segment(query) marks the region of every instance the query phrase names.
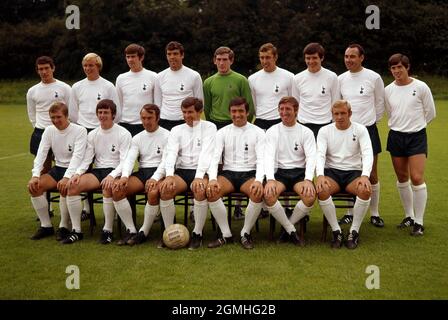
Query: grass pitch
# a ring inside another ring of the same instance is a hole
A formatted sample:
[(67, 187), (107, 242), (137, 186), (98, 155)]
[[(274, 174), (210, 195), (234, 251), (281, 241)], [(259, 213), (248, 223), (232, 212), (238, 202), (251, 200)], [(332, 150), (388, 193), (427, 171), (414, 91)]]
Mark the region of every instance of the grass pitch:
[[(204, 247), (197, 251), (157, 249), (156, 244), (160, 236), (160, 227), (156, 223), (151, 230), (149, 243), (132, 247), (105, 246), (97, 243), (103, 222), (101, 206), (95, 208), (98, 226), (93, 236), (88, 235), (88, 222), (83, 222), (84, 240), (69, 246), (60, 245), (52, 237), (37, 241), (28, 240), (38, 226), (26, 188), (31, 172), (33, 158), (28, 152), (28, 143), (32, 128), (27, 118), (25, 104), (0, 104), (0, 213), (1, 217), (0, 252), (0, 299), (189, 299), (196, 300), (219, 299), (274, 299), (287, 300), (310, 299), (448, 299), (448, 252), (447, 245), (448, 207), (445, 193), (448, 180), (446, 173), (448, 100), (436, 100), (437, 118), (428, 126), (429, 155), (426, 171), (426, 179), (429, 194), (425, 218), (425, 236), (417, 238), (411, 237), (408, 230), (399, 230), (395, 227), (403, 218), (403, 211), (395, 184), (395, 177), (388, 152), (383, 151), (379, 159), (379, 172), (381, 184), (380, 212), (385, 221), (385, 228), (379, 229), (370, 225), (368, 212), (360, 231), (360, 246), (351, 252), (347, 249), (331, 250), (328, 243), (320, 243), (322, 215), (318, 205), (314, 207), (306, 236), (307, 246), (303, 248), (267, 241), (269, 219), (260, 220), (260, 233), (253, 232), (256, 248), (250, 252), (236, 244), (213, 250)], [(80, 290), (66, 289), (66, 268), (71, 265), (78, 265), (80, 273)], [(366, 281), (370, 274), (365, 271), (371, 265), (378, 266), (380, 273), (380, 289), (367, 290)], [(387, 135), (387, 124), (384, 118), (379, 127), (384, 149)], [(215, 236), (208, 220), (205, 229), (205, 244)], [(242, 221), (232, 221), (232, 232), (237, 239), (242, 226)], [(138, 225), (142, 223), (144, 207), (138, 206)], [(56, 205), (56, 216), (52, 219), (54, 226), (58, 225), (60, 216)], [(180, 207), (177, 219), (183, 220)], [(344, 211), (338, 210), (339, 217)]]

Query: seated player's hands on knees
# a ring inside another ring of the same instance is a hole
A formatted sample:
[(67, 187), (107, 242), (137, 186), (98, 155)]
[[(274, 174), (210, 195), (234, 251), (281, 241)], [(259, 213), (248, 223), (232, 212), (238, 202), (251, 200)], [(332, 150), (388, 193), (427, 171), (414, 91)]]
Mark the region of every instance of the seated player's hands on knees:
[(128, 184), (129, 177), (122, 177), (120, 178), (115, 180), (113, 188), (114, 191), (126, 191)]
[(250, 187), (250, 193), (254, 196), (258, 198), (262, 198), (263, 194), (263, 186), (261, 182), (257, 181), (253, 181)]
[(370, 196), (371, 192), (371, 184), (369, 180), (369, 177), (365, 176), (360, 176), (357, 182), (357, 187), (358, 193), (363, 193)]
[(116, 179), (109, 175), (107, 175), (101, 182), (101, 187), (105, 190), (112, 190), (114, 185), (115, 180)]
[(62, 179), (58, 181), (57, 186), (57, 188), (62, 195), (65, 196), (67, 193), (69, 179), (67, 177), (63, 177)]
[(74, 186), (79, 184), (80, 179), (80, 175), (79, 174), (75, 174), (69, 179), (67, 187), (69, 188), (73, 185)]
[(331, 186), (329, 181), (328, 178), (322, 175), (317, 178), (316, 187), (316, 189), (317, 193), (326, 192), (330, 192), (330, 188)]
[(195, 178), (192, 183), (191, 186), (192, 191), (196, 194), (197, 193), (201, 193), (205, 191), (206, 185), (205, 181), (203, 179), (199, 178)]
[(308, 180), (305, 179), (302, 184), (300, 192), (306, 197), (315, 197), (316, 191), (315, 187), (312, 181)]
[(175, 191), (176, 187), (174, 178), (173, 176), (169, 176), (164, 179), (164, 180), (161, 184), (161, 191), (164, 192), (171, 192)]
[(267, 198), (273, 197), (277, 195), (277, 184), (275, 180), (268, 180), (268, 181), (265, 186), (264, 191), (264, 192), (265, 197), (269, 197)]
[(220, 187), (218, 182), (216, 181), (218, 180), (210, 180), (207, 187), (206, 192), (207, 197), (212, 198), (219, 194), (220, 190)]
[(30, 193), (36, 193), (39, 188), (39, 177), (32, 177), (28, 183), (28, 189)]
[(154, 179), (148, 179), (145, 184), (145, 192), (151, 192), (155, 190), (158, 186), (158, 182)]

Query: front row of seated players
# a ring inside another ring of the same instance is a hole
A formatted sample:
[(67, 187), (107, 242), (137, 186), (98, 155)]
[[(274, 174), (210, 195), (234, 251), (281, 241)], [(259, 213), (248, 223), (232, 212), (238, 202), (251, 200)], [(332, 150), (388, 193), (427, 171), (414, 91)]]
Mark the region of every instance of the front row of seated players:
[[(271, 214), (284, 228), (283, 239), (289, 239), (297, 245), (303, 245), (296, 232), (294, 224), (309, 214), (317, 195), (322, 209), (333, 231), (332, 247), (340, 248), (343, 240), (331, 195), (343, 190), (357, 196), (354, 209), (355, 217), (348, 236), (347, 247), (356, 248), (359, 237), (359, 228), (369, 205), (371, 189), (368, 179), (373, 159), (369, 136), (364, 126), (350, 122), (351, 108), (347, 101), (338, 101), (332, 106), (333, 123), (323, 128), (319, 133), (316, 146), (313, 133), (295, 120), (299, 109), (297, 100), (291, 96), (280, 99), (278, 109), (282, 121), (265, 132), (247, 121), (248, 105), (244, 98), (232, 99), (229, 108), (233, 123), (216, 132), (215, 124), (200, 119), (203, 108), (202, 101), (196, 98), (186, 98), (181, 106), (186, 124), (174, 127), (170, 133), (158, 126), (160, 110), (156, 105), (144, 105), (140, 114), (146, 130), (134, 137), (130, 150), (131, 138), (128, 132), (114, 123), (115, 105), (111, 100), (101, 100), (96, 110), (101, 125), (87, 136), (86, 156), (82, 157), (85, 144), (85, 129), (75, 137), (80, 140), (84, 139), (84, 145), (72, 139), (65, 129), (80, 127), (68, 122), (65, 105), (56, 110), (54, 106), (49, 112), (54, 125), (46, 132), (44, 142), (36, 160), (29, 186), (33, 204), (41, 220), (42, 226), (32, 238), (37, 239), (54, 233), (49, 219), (43, 192), (56, 186), (61, 192), (61, 222), (57, 237), (64, 243), (72, 243), (82, 238), (80, 218), (82, 207), (79, 193), (103, 187), (105, 224), (100, 242), (106, 244), (112, 242), (112, 231), (115, 208), (127, 229), (126, 235), (117, 244), (137, 244), (145, 241), (159, 208), (158, 203), (160, 191), (160, 210), (166, 227), (172, 224), (175, 216), (174, 196), (191, 189), (194, 195), (195, 224), (189, 249), (198, 249), (202, 244), (202, 234), (209, 206), (222, 233), (218, 239), (209, 243), (210, 248), (220, 247), (233, 240), (222, 197), (238, 190), (250, 198), (240, 239), (242, 246), (247, 249), (254, 248), (250, 233), (259, 215), (264, 199)], [(132, 218), (132, 212), (126, 196), (143, 191), (148, 193), (148, 203), (145, 208), (144, 224), (137, 234)], [(284, 191), (294, 191), (301, 196), (289, 220), (277, 198)], [(39, 176), (45, 154), (51, 146), (55, 152), (56, 166), (48, 175)], [(131, 175), (136, 157), (139, 156), (139, 171)], [(68, 231), (67, 211), (71, 216), (73, 232)], [(317, 173), (316, 191), (312, 182), (315, 166)], [(94, 157), (95, 168), (85, 174)], [(70, 168), (64, 175), (57, 167)], [(218, 172), (218, 165), (222, 159), (222, 171)], [(64, 209), (64, 197), (67, 193), (67, 204)], [(262, 187), (265, 174), (268, 182)], [(69, 154), (64, 154), (65, 146)]]

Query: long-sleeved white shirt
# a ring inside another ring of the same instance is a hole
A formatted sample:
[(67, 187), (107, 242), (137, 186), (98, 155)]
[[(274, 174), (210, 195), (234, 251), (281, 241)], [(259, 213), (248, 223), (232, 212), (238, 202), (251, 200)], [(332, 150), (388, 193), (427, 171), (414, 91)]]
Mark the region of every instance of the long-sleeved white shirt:
[(59, 167), (67, 168), (64, 177), (71, 178), (75, 171), (81, 163), (84, 158), (87, 141), (87, 131), (84, 127), (71, 123), (65, 130), (59, 130), (53, 125), (47, 127), (43, 133), (41, 142), (39, 146), (38, 152), (34, 161), (32, 172), (32, 177), (39, 177), (47, 157), (49, 149), (51, 148), (55, 158), (55, 164)]
[(121, 113), (121, 107), (119, 103), (115, 86), (109, 81), (101, 77), (100, 76), (97, 80), (91, 81), (86, 78), (74, 84), (73, 83), (71, 99), (69, 110), (69, 114), (71, 121), (75, 122), (87, 128), (92, 129), (98, 127), (100, 124), (96, 114), (96, 107), (99, 101), (103, 99), (110, 99), (117, 105), (117, 112), (114, 121), (116, 123), (120, 121)]
[(188, 67), (182, 65), (181, 69), (174, 71), (168, 68), (158, 74), (154, 92), (154, 98), (155, 104), (159, 106), (161, 110), (160, 118), (168, 120), (183, 120), (181, 104), (184, 99), (188, 97), (194, 97), (203, 100), (203, 93), (202, 80), (199, 73)]
[(299, 101), (299, 107), (298, 120), (302, 123), (323, 124), (328, 123), (332, 120), (331, 107), (333, 103), (339, 99), (340, 95), (339, 85), (337, 75), (333, 72), (323, 67), (318, 72), (314, 73), (307, 70), (307, 69), (294, 76), (292, 91), (292, 95)]
[(215, 149), (208, 173), (210, 180), (217, 179), (218, 167), (221, 159), (223, 159), (223, 170), (227, 170), (239, 172), (244, 172), (256, 170), (256, 181), (263, 182), (265, 174), (264, 171), (264, 147), (265, 131), (251, 123), (247, 123), (244, 127), (240, 127), (230, 124), (217, 131)]
[(432, 121), (436, 115), (435, 105), (431, 91), (427, 84), (417, 79), (412, 78), (412, 82), (408, 85), (400, 86), (396, 85), (394, 81), (385, 88), (386, 96), (386, 110), (389, 117), (388, 124), (389, 128), (395, 131), (410, 133), (419, 131), (426, 127), (428, 123)]
[(255, 108), (256, 118), (267, 120), (272, 120), (279, 119), (278, 107), (278, 103), (282, 97), (288, 96), (292, 96), (292, 85), (294, 74), (286, 70), (276, 66), (276, 69), (272, 72), (267, 72), (263, 69), (260, 70), (252, 75), (248, 79)]
[(28, 116), (32, 126), (40, 129), (44, 129), (52, 124), (49, 114), (49, 109), (54, 102), (63, 102), (69, 107), (71, 92), (71, 87), (67, 84), (54, 78), (54, 82), (47, 84), (41, 82), (33, 86), (28, 90), (26, 95)]
[(384, 95), (385, 97), (384, 83), (380, 75), (370, 69), (364, 68), (360, 71), (355, 73), (348, 71), (342, 74), (338, 77), (341, 94), (342, 99), (349, 101), (351, 105), (352, 113), (351, 120), (366, 126), (370, 126), (377, 122), (382, 118), (385, 109), (384, 104)]
[(288, 127), (280, 123), (269, 128), (266, 132), (264, 155), (265, 163), (264, 167), (267, 180), (274, 180), (274, 174), (278, 168), (285, 169), (305, 168), (305, 179), (313, 181), (317, 153), (316, 148), (316, 144), (313, 132), (308, 128), (298, 123), (291, 127)]
[(94, 158), (94, 168), (115, 168), (109, 175), (115, 178), (121, 174), (122, 170), (121, 166), (127, 155), (132, 139), (131, 135), (128, 130), (116, 124), (115, 124), (109, 129), (105, 130), (99, 127), (89, 132), (87, 140), (87, 146), (84, 159), (80, 166), (77, 168), (76, 173), (81, 175), (86, 172)]
[(169, 131), (161, 127), (159, 127), (155, 132), (149, 132), (145, 130), (136, 135), (132, 138), (132, 142), (126, 158), (122, 166), (122, 177), (129, 177), (133, 170), (134, 164), (137, 158), (139, 158), (139, 168), (152, 168), (157, 167), (156, 180), (158, 180), (165, 175), (165, 170), (164, 166), (160, 166), (164, 154), (168, 139)]
[(166, 176), (173, 176), (175, 169), (189, 169), (196, 170), (195, 178), (203, 178), (209, 168), (215, 142), (216, 130), (216, 125), (208, 121), (199, 120), (192, 128), (185, 123), (174, 127), (170, 132), (167, 145), (165, 166)]
[(331, 168), (348, 171), (349, 170), (361, 170), (363, 176), (369, 177), (373, 163), (373, 152), (369, 135), (365, 126), (351, 121), (350, 127), (345, 130), (338, 130), (334, 122), (320, 129), (317, 138), (317, 147), (318, 153), (316, 167), (316, 176), (324, 175), (324, 168)]
[(118, 76), (116, 80), (116, 86), (119, 103), (121, 107), (121, 122), (132, 124), (141, 124), (140, 112), (144, 104), (154, 103), (154, 89), (157, 75), (155, 72), (145, 69), (138, 72), (129, 71)]

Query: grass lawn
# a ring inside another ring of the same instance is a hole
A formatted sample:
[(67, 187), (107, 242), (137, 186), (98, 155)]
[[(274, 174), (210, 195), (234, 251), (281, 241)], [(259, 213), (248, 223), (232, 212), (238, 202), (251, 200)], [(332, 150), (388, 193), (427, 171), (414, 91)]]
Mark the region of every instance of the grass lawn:
[[(3, 103), (0, 107), (0, 207), (1, 221), (0, 250), (1, 254), (0, 273), (0, 299), (191, 299), (196, 300), (219, 299), (278, 299), (285, 300), (308, 299), (448, 299), (448, 249), (447, 244), (448, 206), (444, 196), (448, 180), (446, 175), (447, 145), (448, 100), (436, 100), (437, 118), (428, 128), (429, 142), (429, 155), (426, 171), (429, 198), (425, 218), (425, 236), (417, 238), (410, 237), (408, 230), (399, 230), (394, 226), (403, 219), (403, 211), (395, 184), (395, 177), (388, 152), (382, 151), (379, 162), (381, 189), (380, 212), (386, 223), (385, 229), (377, 229), (368, 223), (369, 213), (360, 231), (361, 239), (358, 249), (350, 251), (344, 247), (340, 250), (331, 250), (328, 243), (320, 243), (322, 215), (318, 205), (314, 207), (306, 236), (308, 242), (306, 248), (297, 248), (290, 244), (277, 244), (267, 240), (269, 219), (260, 220), (260, 233), (253, 232), (256, 248), (249, 252), (236, 244), (213, 250), (202, 247), (199, 251), (157, 249), (156, 244), (161, 232), (158, 223), (152, 227), (150, 241), (142, 245), (131, 247), (105, 246), (97, 243), (103, 222), (102, 208), (96, 207), (98, 226), (93, 237), (88, 234), (88, 221), (82, 223), (86, 239), (70, 246), (63, 246), (50, 237), (36, 242), (28, 239), (38, 227), (26, 188), (31, 172), (33, 158), (28, 152), (28, 141), (32, 129), (28, 121), (24, 104)], [(68, 265), (77, 265), (80, 271), (80, 290), (68, 290), (65, 285), (68, 275), (65, 271)], [(380, 271), (380, 289), (370, 290), (365, 287), (367, 276), (366, 267), (376, 265)], [(206, 221), (205, 244), (215, 236), (210, 221)], [(384, 150), (387, 134), (387, 125), (384, 119), (379, 126)], [(232, 221), (233, 235), (238, 236), (242, 225), (242, 221)], [(143, 217), (143, 207), (138, 206), (139, 227)], [(54, 226), (58, 225), (60, 216), (56, 207), (56, 216), (52, 219)], [(182, 221), (182, 213), (179, 207), (178, 218)]]

